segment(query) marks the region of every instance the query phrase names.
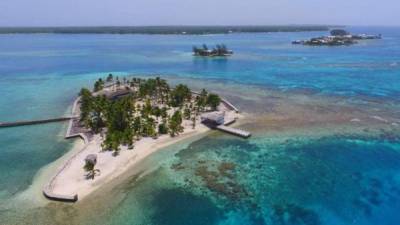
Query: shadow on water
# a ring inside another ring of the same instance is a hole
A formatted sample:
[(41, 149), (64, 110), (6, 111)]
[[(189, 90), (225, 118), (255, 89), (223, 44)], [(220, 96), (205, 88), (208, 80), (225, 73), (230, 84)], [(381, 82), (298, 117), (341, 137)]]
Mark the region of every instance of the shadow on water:
[(155, 193), (154, 198), (151, 205), (155, 206), (155, 210), (152, 219), (153, 224), (173, 225), (186, 224), (196, 225), (209, 224), (215, 224), (223, 214), (221, 209), (217, 208), (208, 198), (197, 196), (181, 189), (175, 189), (161, 190), (157, 193)]

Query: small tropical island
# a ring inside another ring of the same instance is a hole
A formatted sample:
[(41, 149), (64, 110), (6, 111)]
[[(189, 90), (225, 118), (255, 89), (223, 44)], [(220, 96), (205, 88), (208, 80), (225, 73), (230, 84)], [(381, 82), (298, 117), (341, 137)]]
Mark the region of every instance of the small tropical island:
[(203, 44), (201, 48), (196, 47), (198, 46), (193, 46), (193, 54), (194, 56), (211, 57), (224, 57), (233, 55), (233, 51), (228, 49), (225, 44), (218, 44), (213, 48), (211, 49), (210, 50), (206, 44)]
[(72, 110), (75, 116), (70, 121), (66, 138), (81, 137), (84, 141), (84, 146), (73, 150), (74, 154), (66, 160), (42, 191), (48, 199), (74, 202), (90, 193), (99, 187), (120, 175), (129, 168), (156, 151), (179, 141), (205, 132), (211, 129), (216, 129), (243, 137), (249, 137), (250, 133), (227, 126), (241, 117), (236, 107), (216, 94), (210, 93), (204, 89), (199, 92), (192, 91), (187, 85), (181, 84), (171, 87), (166, 80), (159, 77), (146, 79), (138, 78), (129, 79), (125, 78), (120, 79), (110, 74), (104, 79), (100, 78), (96, 81), (92, 90), (82, 88)]
[(381, 34), (377, 35), (359, 34), (351, 34), (347, 31), (342, 29), (335, 29), (331, 31), (329, 36), (324, 36), (320, 37), (312, 38), (308, 40), (297, 40), (292, 42), (292, 44), (298, 44), (312, 46), (335, 46), (350, 45), (357, 44), (359, 40), (365, 40), (380, 39), (382, 38)]

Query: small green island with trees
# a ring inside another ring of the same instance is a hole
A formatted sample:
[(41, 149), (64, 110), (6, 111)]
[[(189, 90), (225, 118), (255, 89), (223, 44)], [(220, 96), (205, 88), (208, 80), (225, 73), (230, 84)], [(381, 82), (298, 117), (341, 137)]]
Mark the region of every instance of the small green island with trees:
[(192, 50), (194, 56), (211, 57), (222, 57), (231, 56), (233, 53), (233, 51), (228, 49), (225, 44), (217, 44), (214, 48), (210, 49), (209, 48), (206, 44), (203, 44), (202, 47), (193, 46)]
[(144, 137), (151, 137), (156, 139), (161, 135), (169, 135), (173, 137), (180, 134), (184, 128), (182, 125), (183, 120), (188, 120), (192, 122), (192, 129), (196, 128), (196, 119), (202, 112), (209, 111), (215, 111), (221, 102), (221, 98), (217, 94), (209, 93), (203, 89), (199, 94), (194, 94), (188, 86), (180, 84), (173, 88), (169, 85), (167, 81), (158, 77), (146, 79), (138, 78), (127, 79), (125, 77), (121, 80), (111, 74), (105, 79), (98, 79), (95, 83), (92, 91), (86, 88), (82, 88), (79, 94), (80, 98), (80, 124), (95, 134), (100, 134), (104, 136), (104, 140), (102, 144), (103, 150), (112, 151), (117, 155), (120, 150), (120, 146), (124, 145), (131, 149), (134, 147), (134, 143)]
[(109, 73), (108, 77), (97, 79), (92, 89), (82, 88), (72, 107), (72, 116), (69, 123), (66, 138), (81, 137), (84, 143), (83, 147), (78, 145), (72, 150), (73, 154), (69, 157), (45, 186), (43, 192), (47, 198), (60, 201), (76, 201), (83, 198), (94, 191), (103, 184), (107, 183), (116, 178), (155, 152), (182, 140), (207, 132), (210, 128), (246, 138), (250, 136), (249, 132), (227, 126), (241, 117), (237, 108), (229, 102), (218, 95), (207, 91), (203, 89), (198, 92), (193, 91), (185, 84), (170, 85), (166, 80), (159, 77), (152, 78), (124, 77), (120, 78)]

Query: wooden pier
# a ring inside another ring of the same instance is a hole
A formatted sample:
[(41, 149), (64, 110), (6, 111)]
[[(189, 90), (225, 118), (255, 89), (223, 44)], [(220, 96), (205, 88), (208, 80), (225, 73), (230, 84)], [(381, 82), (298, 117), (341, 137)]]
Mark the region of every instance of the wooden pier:
[(22, 121), (12, 122), (8, 122), (0, 123), (0, 128), (13, 127), (20, 126), (24, 126), (31, 125), (48, 123), (65, 121), (70, 120), (76, 117), (77, 116), (67, 116), (65, 117), (55, 118), (39, 120)]
[(225, 132), (241, 137), (245, 138), (249, 138), (251, 135), (251, 133), (250, 132), (235, 128), (230, 127), (223, 125), (218, 125), (220, 126), (216, 126), (215, 128), (221, 131)]

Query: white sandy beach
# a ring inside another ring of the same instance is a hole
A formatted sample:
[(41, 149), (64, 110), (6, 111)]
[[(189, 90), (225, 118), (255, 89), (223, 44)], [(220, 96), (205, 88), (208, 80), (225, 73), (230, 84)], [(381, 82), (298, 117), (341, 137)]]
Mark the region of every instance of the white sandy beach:
[[(83, 152), (81, 146), (70, 151), (76, 153), (68, 164), (55, 178), (51, 184), (51, 189), (53, 194), (70, 196), (78, 194), (79, 201), (97, 189), (125, 172), (133, 166), (156, 151), (183, 140), (206, 132), (211, 129), (197, 121), (195, 129), (193, 129), (191, 121), (183, 120), (184, 132), (174, 137), (167, 135), (163, 135), (156, 139), (148, 137), (135, 142), (134, 149), (129, 150), (126, 146), (122, 146), (119, 155), (115, 156), (109, 151), (101, 151), (101, 147), (102, 139), (100, 135), (95, 135), (93, 139), (85, 146)], [(85, 159), (88, 154), (97, 154), (97, 163), (95, 167), (101, 171), (94, 179), (86, 179), (84, 169)], [(240, 115), (232, 111), (226, 111), (226, 118), (238, 117)], [(60, 169), (54, 171), (55, 175)]]
[[(78, 194), (80, 200), (104, 184), (119, 176), (129, 168), (142, 160), (151, 154), (162, 148), (180, 141), (187, 138), (203, 133), (210, 129), (202, 124), (198, 124), (195, 129), (191, 129), (191, 124), (185, 124), (185, 131), (178, 136), (174, 137), (167, 135), (160, 136), (158, 139), (149, 138), (143, 138), (135, 143), (134, 149), (128, 150), (126, 146), (122, 146), (119, 156), (113, 156), (111, 151), (101, 151), (102, 138), (98, 134), (88, 144), (83, 151), (77, 154), (67, 167), (56, 177), (52, 185), (52, 190), (54, 194), (67, 195), (71, 195)], [(83, 168), (86, 156), (90, 154), (97, 154), (97, 160), (96, 169), (100, 170), (100, 174), (94, 178), (96, 179), (86, 179), (85, 172)]]

